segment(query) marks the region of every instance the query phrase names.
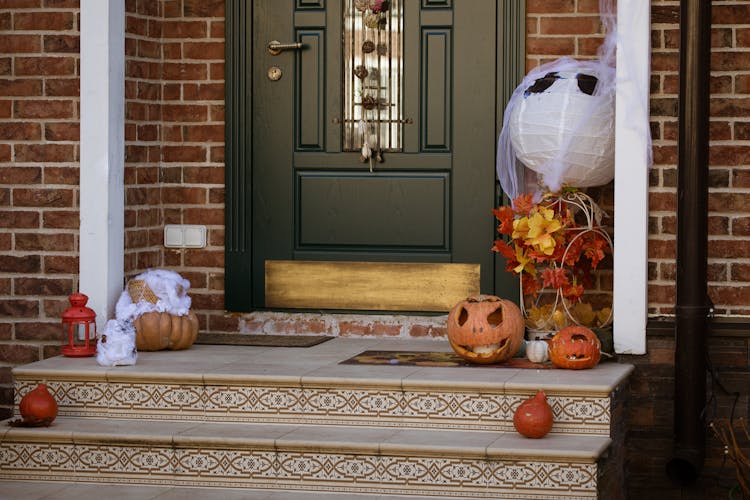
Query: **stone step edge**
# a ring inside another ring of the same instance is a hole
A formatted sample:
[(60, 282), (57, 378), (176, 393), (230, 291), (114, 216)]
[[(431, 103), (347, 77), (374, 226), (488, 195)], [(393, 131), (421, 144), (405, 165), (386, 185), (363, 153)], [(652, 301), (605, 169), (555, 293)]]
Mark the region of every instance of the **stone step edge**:
[[(478, 392), (485, 394), (533, 394), (538, 390), (544, 391), (547, 395), (580, 396), (599, 398), (607, 397), (626, 381), (634, 369), (632, 365), (608, 362), (592, 370), (566, 371), (580, 378), (582, 383), (557, 383), (552, 370), (548, 374), (548, 380), (532, 380), (528, 377), (524, 380), (505, 379), (499, 376), (497, 381), (458, 379), (441, 380), (430, 377), (420, 378), (414, 375), (403, 378), (385, 376), (361, 377), (340, 376), (264, 374), (242, 374), (150, 371), (146, 369), (134, 371), (126, 371), (94, 365), (89, 368), (67, 371), (51, 368), (38, 368), (36, 363), (14, 367), (12, 373), (16, 382), (68, 381), (111, 383), (196, 385), (201, 386), (233, 386), (244, 387), (264, 385), (269, 387), (304, 388), (361, 389), (411, 391)], [(600, 376), (602, 369), (613, 372), (609, 377)], [(520, 373), (537, 372), (541, 370), (520, 370)], [(599, 378), (608, 379), (609, 383), (597, 382)], [(469, 367), (465, 370), (479, 370), (483, 368)], [(505, 368), (493, 368), (500, 371)]]
[[(119, 420), (59, 417), (50, 427), (25, 428), (8, 426), (9, 420), (0, 421), (0, 443), (4, 448), (21, 443), (123, 446), (145, 445), (151, 447), (183, 449), (254, 450), (281, 452), (298, 452), (364, 454), (415, 457), (469, 458), (498, 461), (508, 460), (595, 463), (606, 451), (611, 443), (610, 437), (550, 434), (541, 439), (528, 439), (514, 432), (503, 433), (484, 431), (470, 431), (347, 427), (339, 426), (297, 426), (289, 424), (219, 423), (199, 424), (192, 422), (150, 422), (146, 424), (140, 420)], [(456, 444), (455, 439), (464, 440), (464, 444)]]

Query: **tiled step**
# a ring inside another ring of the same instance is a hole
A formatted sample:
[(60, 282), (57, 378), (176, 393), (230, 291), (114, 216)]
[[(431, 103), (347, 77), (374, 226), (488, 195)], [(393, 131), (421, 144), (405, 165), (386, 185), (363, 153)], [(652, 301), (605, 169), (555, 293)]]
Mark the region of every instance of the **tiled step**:
[(540, 440), (525, 439), (517, 434), (488, 431), (453, 431), (372, 427), (161, 421), (60, 417), (48, 428), (11, 428), (0, 422), (0, 478), (42, 481), (74, 481), (209, 488), (239, 488), (380, 495), (411, 495), (470, 498), (556, 499), (597, 498), (601, 481), (606, 481), (603, 455), (611, 442), (607, 436), (550, 435)]
[(210, 422), (282, 423), (468, 430), (512, 432), (512, 417), (517, 406), (540, 389), (546, 392), (554, 414), (553, 433), (609, 436), (614, 415), (621, 405), (622, 386), (631, 370), (631, 366), (609, 362), (591, 370), (519, 369), (488, 367), (439, 367), (364, 365), (347, 365), (340, 362), (366, 350), (451, 351), (450, 345), (444, 341), (336, 339), (308, 348), (285, 348), (196, 345), (186, 351), (141, 353), (135, 366), (107, 368), (98, 366), (92, 358), (53, 358), (14, 369), (17, 401), (40, 381), (46, 381), (58, 402), (61, 416)]

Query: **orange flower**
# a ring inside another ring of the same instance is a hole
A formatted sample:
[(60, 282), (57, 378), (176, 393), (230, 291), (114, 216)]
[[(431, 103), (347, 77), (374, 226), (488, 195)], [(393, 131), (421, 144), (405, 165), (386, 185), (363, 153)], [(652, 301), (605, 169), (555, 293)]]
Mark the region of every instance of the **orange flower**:
[(497, 229), (498, 233), (509, 235), (512, 233), (513, 229), (514, 212), (510, 207), (506, 206), (502, 206), (497, 209), (493, 209), (492, 211), (496, 218), (500, 223), (499, 227)]

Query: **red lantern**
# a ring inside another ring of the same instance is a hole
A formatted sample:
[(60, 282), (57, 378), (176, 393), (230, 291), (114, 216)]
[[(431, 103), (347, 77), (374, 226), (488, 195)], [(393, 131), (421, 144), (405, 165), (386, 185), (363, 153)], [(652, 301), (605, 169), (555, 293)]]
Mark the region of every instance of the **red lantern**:
[[(96, 344), (97, 336), (96, 332), (95, 313), (92, 309), (86, 306), (88, 299), (86, 295), (79, 293), (70, 295), (69, 300), (71, 307), (66, 310), (62, 315), (62, 324), (66, 325), (67, 343), (62, 345), (62, 354), (69, 357), (88, 357), (96, 354)], [(78, 339), (79, 326), (83, 328), (84, 335), (84, 339)]]

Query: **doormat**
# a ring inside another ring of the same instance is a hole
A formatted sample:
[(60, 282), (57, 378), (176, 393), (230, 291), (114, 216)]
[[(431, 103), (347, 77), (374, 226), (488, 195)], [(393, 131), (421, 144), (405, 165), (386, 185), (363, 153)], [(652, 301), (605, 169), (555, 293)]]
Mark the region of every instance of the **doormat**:
[(471, 363), (452, 352), (429, 352), (407, 351), (385, 351), (367, 350), (339, 363), (340, 364), (365, 365), (419, 366), (438, 367), (478, 367), (501, 368), (546, 369), (556, 368), (550, 363), (534, 363), (525, 358), (515, 357), (503, 363), (484, 365)]
[(334, 337), (328, 336), (286, 335), (233, 334), (199, 333), (195, 343), (207, 345), (226, 345), (249, 346), (280, 347), (311, 347), (327, 341)]

